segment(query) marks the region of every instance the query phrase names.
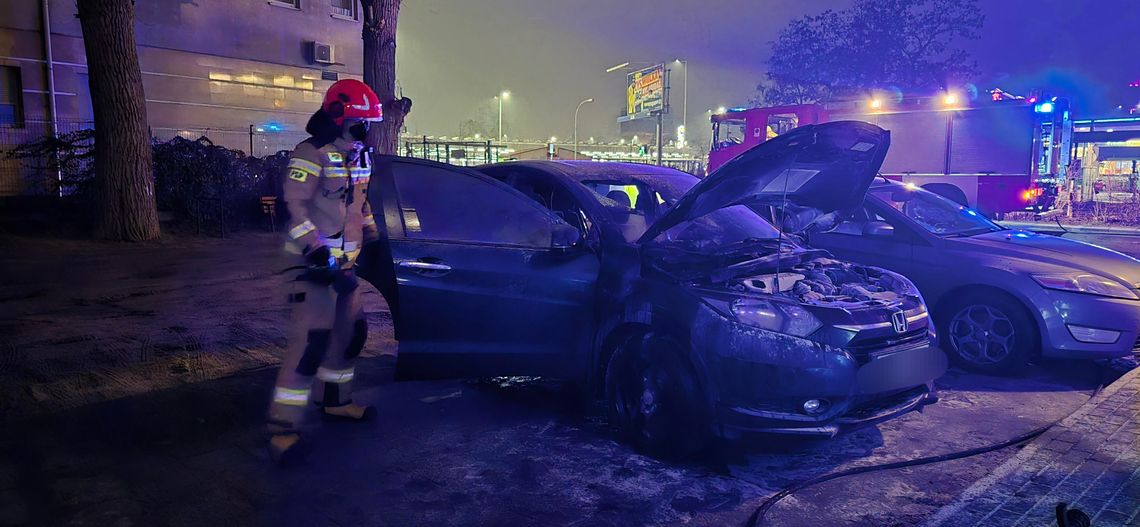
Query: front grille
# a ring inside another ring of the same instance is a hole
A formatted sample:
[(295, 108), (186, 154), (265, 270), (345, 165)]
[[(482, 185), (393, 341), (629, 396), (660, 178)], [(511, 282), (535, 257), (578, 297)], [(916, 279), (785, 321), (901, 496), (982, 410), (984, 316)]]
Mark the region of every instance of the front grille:
[(919, 348), (927, 345), (926, 335), (927, 329), (924, 327), (901, 334), (892, 335), (885, 337), (862, 339), (856, 339), (845, 348), (862, 364), (877, 357)]

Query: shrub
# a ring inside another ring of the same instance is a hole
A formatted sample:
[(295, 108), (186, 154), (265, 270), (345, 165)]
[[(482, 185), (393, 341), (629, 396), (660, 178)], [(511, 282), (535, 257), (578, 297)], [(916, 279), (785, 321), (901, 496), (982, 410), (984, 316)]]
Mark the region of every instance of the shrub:
[[(279, 176), (287, 165), (288, 152), (284, 151), (264, 158), (256, 158), (215, 144), (205, 137), (194, 140), (177, 137), (168, 142), (153, 142), (153, 154), (156, 204), (159, 210), (168, 213), (176, 223), (200, 222), (211, 231), (217, 231), (222, 224), (224, 214), (225, 228), (232, 229), (264, 222), (260, 202), (261, 196), (279, 196)], [(89, 211), (94, 199), (94, 134), (92, 130), (82, 130), (54, 137), (48, 136), (21, 145), (5, 153), (7, 158), (20, 159), (23, 164), (44, 174), (62, 173), (63, 195), (82, 210)], [(40, 178), (28, 189), (36, 194), (55, 195), (54, 178)]]

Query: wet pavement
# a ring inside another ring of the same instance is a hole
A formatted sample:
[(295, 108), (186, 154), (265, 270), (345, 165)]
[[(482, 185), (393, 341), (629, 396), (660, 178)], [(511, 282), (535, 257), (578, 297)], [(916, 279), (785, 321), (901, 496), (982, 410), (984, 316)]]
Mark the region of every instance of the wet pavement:
[[(255, 235), (243, 239), (180, 242), (168, 247), (87, 244), (39, 247), (40, 264), (58, 273), (58, 282), (9, 273), (0, 286), (0, 311), (4, 316), (0, 438), (0, 525), (743, 525), (763, 500), (787, 485), (843, 469), (947, 453), (995, 443), (1058, 420), (1083, 407), (1095, 390), (1136, 366), (1132, 359), (1112, 363), (1048, 362), (1013, 380), (951, 371), (937, 382), (943, 399), (922, 411), (828, 440), (756, 436), (718, 445), (692, 463), (668, 463), (642, 456), (616, 440), (605, 424), (590, 416), (581, 398), (564, 386), (534, 381), (501, 385), (481, 381), (391, 382), (394, 346), (387, 310), (374, 292), (367, 298), (372, 337), (359, 370), (360, 398), (377, 404), (380, 419), (366, 424), (308, 422), (304, 436), (312, 450), (305, 464), (284, 471), (266, 459), (261, 424), (281, 346), (276, 335), (284, 311), (270, 301), (269, 277), (232, 262), (272, 259), (275, 238)], [(1033, 443), (956, 461), (853, 476), (806, 489), (780, 502), (767, 516), (768, 525), (914, 525), (947, 513), (1011, 463), (1042, 450)], [(1125, 419), (1104, 441), (1115, 445), (1136, 419), (1136, 398), (1118, 402), (1113, 414), (1080, 413), (1096, 423)], [(62, 254), (85, 258), (81, 273), (72, 271)], [(1138, 496), (1126, 486), (1115, 489), (1115, 496)], [(1098, 478), (1081, 487), (1091, 499)], [(1057, 451), (1074, 463), (1078, 454)], [(1111, 497), (1115, 507), (1135, 507)], [(999, 481), (985, 488), (1010, 489)], [(1105, 504), (1097, 510), (1121, 513)]]
[[(274, 378), (271, 368), (83, 407), (29, 421), (6, 423), (0, 461), (0, 525), (669, 525), (743, 525), (760, 501), (788, 484), (846, 468), (950, 452), (996, 442), (1048, 423), (1082, 406), (1106, 371), (1094, 365), (1035, 368), (1028, 377), (1012, 381), (952, 372), (940, 382), (943, 400), (924, 411), (828, 440), (752, 437), (720, 445), (693, 462), (673, 465), (640, 455), (615, 439), (605, 425), (589, 418), (576, 396), (561, 385), (533, 382), (502, 386), (483, 382), (391, 382), (391, 357), (369, 358), (360, 367), (361, 398), (379, 406), (379, 420), (364, 424), (309, 421), (303, 435), (312, 450), (303, 465), (283, 470), (270, 465), (264, 450), (260, 419)], [(1015, 454), (1012, 449), (943, 464), (856, 476), (813, 487), (782, 502), (768, 515), (769, 525), (913, 525), (932, 514)]]

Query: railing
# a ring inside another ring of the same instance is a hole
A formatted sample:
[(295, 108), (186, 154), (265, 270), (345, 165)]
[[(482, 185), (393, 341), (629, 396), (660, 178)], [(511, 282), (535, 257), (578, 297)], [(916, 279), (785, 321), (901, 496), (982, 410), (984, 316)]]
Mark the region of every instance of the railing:
[[(81, 171), (87, 168), (88, 158), (75, 158), (66, 160), (52, 159), (46, 155), (34, 155), (30, 157), (15, 158), (10, 155), (16, 148), (52, 135), (52, 122), (45, 120), (25, 119), (21, 127), (0, 126), (0, 196), (13, 196), (26, 193), (47, 194), (57, 192), (60, 187), (60, 180), (72, 176), (67, 171)], [(58, 137), (94, 127), (92, 121), (76, 120), (58, 120), (56, 126)]]
[(421, 158), (461, 166), (475, 166), (495, 162), (502, 147), (497, 145), (493, 145), (491, 141), (436, 141), (424, 137), (419, 140), (405, 140), (402, 154), (407, 157)]

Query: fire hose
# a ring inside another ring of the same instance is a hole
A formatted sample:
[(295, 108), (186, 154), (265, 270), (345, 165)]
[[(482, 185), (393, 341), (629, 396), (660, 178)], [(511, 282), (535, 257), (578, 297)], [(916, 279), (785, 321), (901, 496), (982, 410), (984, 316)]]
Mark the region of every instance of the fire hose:
[[(788, 496), (804, 489), (829, 481), (844, 477), (872, 472), (924, 465), (960, 459), (999, 450), (1027, 442), (1041, 435), (1069, 416), (1065, 416), (1046, 425), (998, 443), (955, 452), (889, 463), (851, 468), (827, 474), (793, 484), (781, 490), (763, 502), (753, 513), (746, 524), (747, 527), (756, 527), (762, 525), (765, 516), (775, 505)], [(1104, 385), (1100, 383), (1089, 399), (1095, 398)]]

